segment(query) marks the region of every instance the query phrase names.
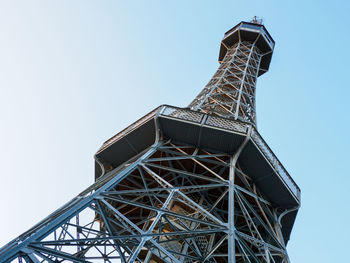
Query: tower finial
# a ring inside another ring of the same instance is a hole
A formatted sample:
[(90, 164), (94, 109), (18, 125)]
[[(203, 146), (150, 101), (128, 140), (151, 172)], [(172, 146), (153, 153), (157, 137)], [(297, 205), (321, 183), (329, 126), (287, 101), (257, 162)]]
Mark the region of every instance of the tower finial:
[(254, 16), (252, 20), (250, 22), (261, 25), (263, 24), (263, 19), (259, 18), (256, 16)]

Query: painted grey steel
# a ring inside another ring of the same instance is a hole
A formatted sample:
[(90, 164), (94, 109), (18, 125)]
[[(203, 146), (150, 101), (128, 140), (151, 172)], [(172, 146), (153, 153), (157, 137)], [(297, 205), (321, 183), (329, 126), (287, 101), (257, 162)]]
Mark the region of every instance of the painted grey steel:
[(280, 235), (280, 226), (275, 220), (278, 215), (274, 208), (261, 194), (249, 177), (240, 170), (237, 160), (244, 145), (233, 155), (222, 153), (211, 153), (190, 146), (176, 145), (168, 141), (159, 141), (136, 160), (106, 174), (90, 188), (26, 234), (18, 238), (1, 250), (1, 262), (16, 262), (22, 259), (27, 262), (146, 262), (146, 258), (151, 262), (239, 262), (239, 258), (246, 262), (275, 262), (288, 261), (284, 240)]
[[(193, 101), (189, 106), (191, 109), (224, 117), (236, 119), (256, 124), (255, 93), (257, 77), (261, 74), (261, 60), (272, 52), (275, 44), (263, 26), (258, 24), (242, 22), (232, 30), (227, 33), (222, 43), (225, 49), (225, 55), (217, 71), (207, 85)], [(225, 40), (235, 33), (237, 36), (237, 41), (231, 46), (227, 46)], [(269, 48), (266, 50), (261, 50), (259, 43), (262, 41), (267, 42)]]
[[(300, 202), (300, 189), (268, 146), (256, 129), (255, 94), (256, 78), (267, 70), (274, 46), (274, 42), (263, 25), (242, 22), (225, 34), (220, 53), (221, 64), (217, 72), (209, 83), (187, 109), (164, 105), (159, 107), (105, 142), (96, 154), (97, 178), (94, 184), (28, 231), (0, 249), (0, 262), (120, 262), (124, 263), (145, 262), (149, 263), (226, 262), (290, 262), (286, 247)], [(215, 133), (223, 138), (212, 138)], [(259, 170), (250, 169), (251, 165)]]
[(214, 116), (209, 116), (209, 118), (206, 118), (207, 114), (199, 112), (195, 112), (187, 109), (183, 109), (171, 106), (164, 105), (160, 115), (177, 119), (182, 120), (188, 121), (196, 123), (200, 123), (204, 126), (209, 127), (213, 127), (217, 129), (223, 129), (227, 131), (232, 131), (238, 133), (247, 134), (250, 126), (252, 130), (250, 138), (275, 170), (276, 174), (278, 174), (283, 182), (285, 183), (298, 201), (300, 201), (300, 189), (286, 170), (273, 152), (269, 147), (262, 137), (258, 132), (256, 128), (248, 123), (233, 120)]

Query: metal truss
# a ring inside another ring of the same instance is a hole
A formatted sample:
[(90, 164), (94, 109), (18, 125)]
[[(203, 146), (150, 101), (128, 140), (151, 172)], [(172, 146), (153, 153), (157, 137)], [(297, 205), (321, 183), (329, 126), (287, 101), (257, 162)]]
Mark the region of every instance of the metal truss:
[(0, 262), (24, 262), (28, 263), (49, 262), (120, 262), (124, 263), (147, 262), (185, 263), (190, 262), (289, 262), (276, 210), (259, 190), (246, 172), (242, 170), (238, 158), (245, 141), (234, 155), (210, 152), (190, 146), (175, 144), (171, 141), (161, 140), (124, 164), (100, 177), (92, 186), (30, 230), (0, 250)]
[(217, 71), (207, 85), (189, 106), (193, 110), (199, 110), (205, 113), (210, 113), (218, 115), (222, 117), (228, 117), (256, 124), (255, 95), (256, 82), (258, 75), (261, 59), (263, 55), (259, 50), (255, 42), (239, 41), (231, 47), (227, 47), (227, 52)]
[[(0, 249), (0, 262), (37, 263), (77, 262), (164, 263), (237, 263), (241, 262), (256, 263), (290, 263), (285, 247), (296, 213), (288, 218), (287, 229), (281, 230), (282, 217), (297, 210), (300, 204), (300, 189), (256, 130), (255, 90), (257, 77), (267, 71), (275, 43), (262, 25), (256, 23), (256, 19), (251, 23), (242, 22), (226, 33), (221, 45), (219, 68), (208, 84), (186, 109), (163, 105), (107, 141), (98, 152), (99, 156), (96, 161), (101, 167), (102, 174), (93, 185), (28, 231)], [(275, 185), (281, 189), (272, 195)], [(226, 139), (216, 141), (215, 136), (221, 136)], [(266, 177), (271, 172), (277, 176)], [(296, 202), (297, 206), (288, 207)]]

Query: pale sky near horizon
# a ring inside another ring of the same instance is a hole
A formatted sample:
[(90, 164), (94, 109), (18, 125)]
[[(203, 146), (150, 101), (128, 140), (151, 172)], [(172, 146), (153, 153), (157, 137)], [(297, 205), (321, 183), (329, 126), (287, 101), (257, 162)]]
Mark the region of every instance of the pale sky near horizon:
[(350, 4), (346, 1), (161, 1), (62, 0), (40, 1), (1, 0), (0, 5), (0, 184), (1, 188), (0, 247), (28, 229), (90, 185), (94, 179), (93, 155), (104, 141), (161, 104), (168, 104), (182, 107), (187, 106), (211, 78), (218, 66), (217, 59), (221, 38), (225, 32), (242, 20), (248, 20), (256, 15), (263, 18), (265, 26), (275, 40), (276, 45), (269, 72), (259, 78), (257, 85), (257, 115), (259, 131), (302, 190), (302, 204), (287, 248), (292, 262), (344, 262), (348, 248), (349, 194), (350, 179), (348, 170), (349, 162), (349, 78)]

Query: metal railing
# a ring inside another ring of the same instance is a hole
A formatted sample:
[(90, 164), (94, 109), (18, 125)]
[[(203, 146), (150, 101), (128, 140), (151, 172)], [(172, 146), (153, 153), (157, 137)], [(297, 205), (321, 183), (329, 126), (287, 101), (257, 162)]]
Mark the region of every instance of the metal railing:
[(204, 114), (199, 112), (188, 110), (186, 109), (169, 106), (163, 106), (163, 108), (160, 112), (160, 116), (161, 115), (167, 116), (179, 119), (196, 123), (201, 123)]
[(165, 105), (163, 109), (160, 111), (160, 115), (179, 119), (196, 123), (201, 123), (204, 125), (222, 129), (234, 131), (246, 134), (249, 124), (244, 123), (230, 120), (225, 118), (207, 115), (207, 114), (186, 109), (169, 106)]
[(251, 137), (257, 146), (264, 155), (271, 165), (283, 180), (288, 187), (291, 191), (297, 198), (299, 201), (300, 199), (300, 189), (292, 178), (288, 173), (281, 163), (261, 136), (255, 129), (254, 130), (253, 128)]
[[(142, 118), (132, 124), (125, 129), (108, 140), (104, 143), (98, 152), (103, 150), (124, 136), (142, 125), (152, 118), (155, 118), (158, 114), (162, 116), (173, 118), (206, 126), (237, 132), (243, 134), (247, 134), (248, 128), (251, 124), (215, 116), (208, 115), (204, 113), (194, 111), (187, 109), (170, 106), (166, 105), (162, 105), (149, 113)], [(300, 200), (300, 189), (264, 140), (253, 125), (251, 138), (257, 147), (269, 162), (273, 168), (297, 199)]]
[(162, 106), (160, 106), (158, 107), (146, 115), (129, 126), (123, 130), (106, 141), (103, 144), (97, 153), (101, 152), (102, 151), (118, 140), (137, 128), (141, 126), (145, 123), (152, 118), (154, 118), (157, 113)]
[(225, 38), (235, 31), (239, 30), (240, 29), (252, 30), (261, 33), (269, 44), (272, 49), (274, 48), (275, 44), (274, 40), (272, 39), (270, 35), (264, 27), (263, 25), (254, 24), (245, 22), (243, 22), (239, 24), (225, 33), (224, 38)]

